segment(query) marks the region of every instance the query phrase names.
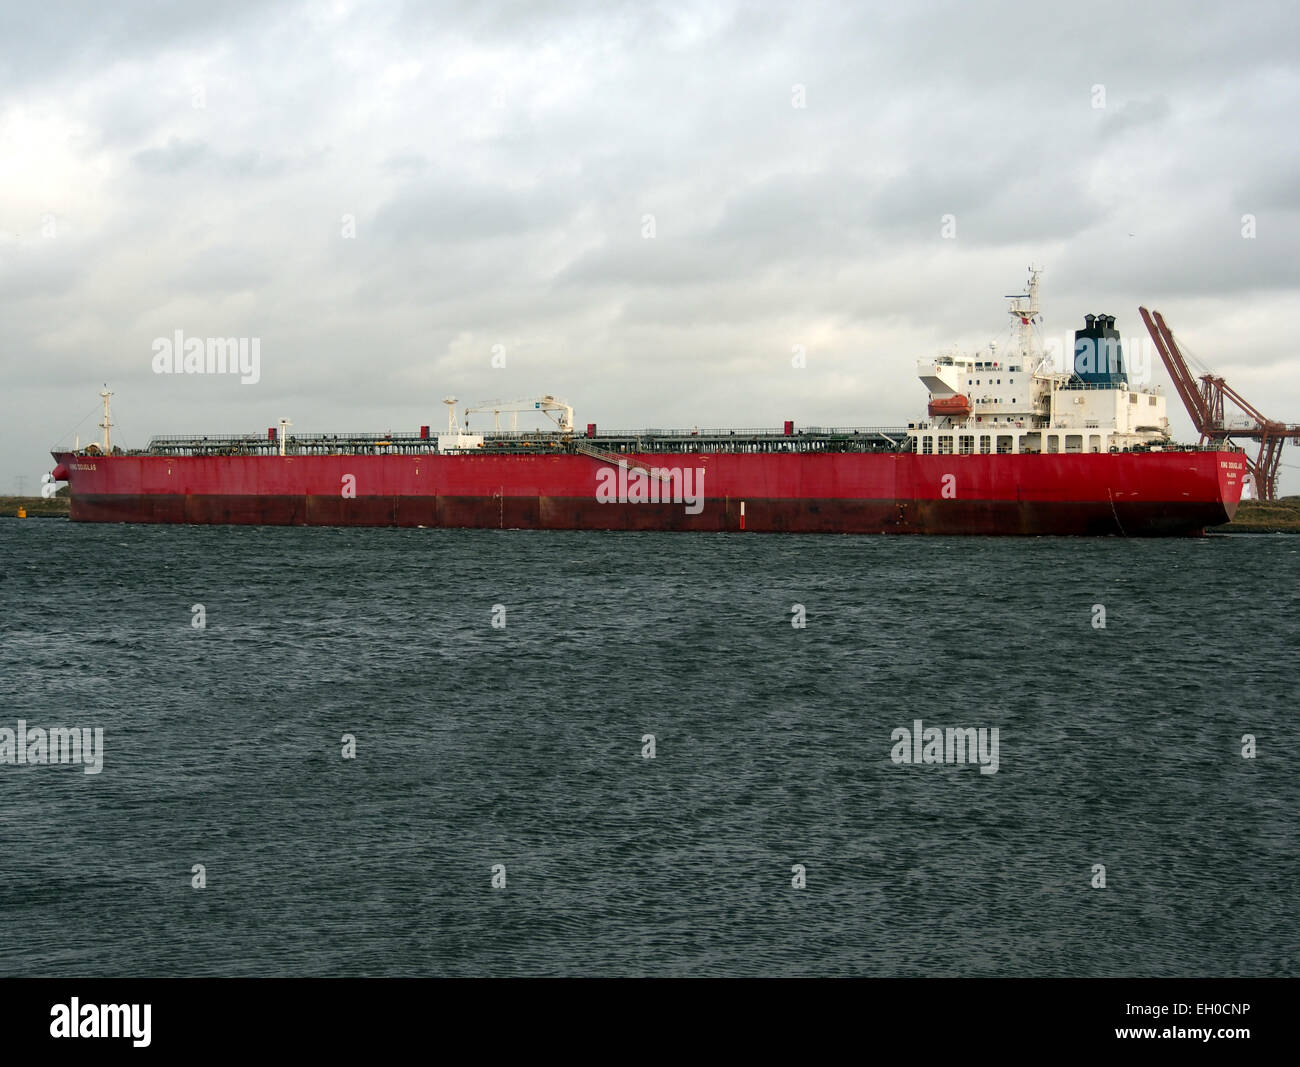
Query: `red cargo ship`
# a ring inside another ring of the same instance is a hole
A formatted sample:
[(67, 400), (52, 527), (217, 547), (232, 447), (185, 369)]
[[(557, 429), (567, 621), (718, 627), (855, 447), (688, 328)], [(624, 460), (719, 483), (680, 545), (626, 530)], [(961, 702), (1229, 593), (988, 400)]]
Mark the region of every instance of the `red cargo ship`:
[[(1241, 452), (1171, 444), (1163, 394), (1128, 382), (1113, 317), (1090, 315), (1075, 336), (1074, 370), (1054, 373), (1035, 344), (1038, 278), (1034, 271), (1026, 293), (1011, 299), (1021, 341), (1013, 354), (947, 355), (918, 364), (929, 393), (931, 418), (898, 428), (696, 431), (574, 432), (572, 409), (553, 397), (470, 409), (460, 426), (451, 397), (446, 434), (288, 435), (286, 421), (265, 436), (154, 438), (143, 451), (111, 448), (106, 393), (104, 444), (55, 453), (54, 480), (69, 481), (73, 521), (788, 532), (977, 534), (1190, 535), (1232, 520), (1247, 469)], [(555, 430), (501, 430), (499, 413), (525, 407), (551, 417)], [(470, 411), (497, 413), (493, 431), (469, 433)]]

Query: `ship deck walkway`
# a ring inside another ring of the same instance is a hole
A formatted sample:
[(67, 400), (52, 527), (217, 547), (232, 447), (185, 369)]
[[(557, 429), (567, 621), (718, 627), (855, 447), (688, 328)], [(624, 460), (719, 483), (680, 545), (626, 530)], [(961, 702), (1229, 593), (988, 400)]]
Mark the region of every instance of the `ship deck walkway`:
[[(684, 453), (894, 452), (907, 450), (907, 428), (877, 427), (822, 428), (812, 427), (788, 433), (781, 429), (646, 430), (581, 436), (555, 431), (494, 431), (482, 433), (483, 444), (473, 452), (518, 454), (577, 453), (616, 463), (629, 454)], [(348, 433), (340, 434), (296, 434), (286, 437), (286, 452), (293, 455), (384, 454), (435, 454), (440, 451), (437, 438), (410, 433)], [(201, 456), (278, 455), (281, 447), (276, 439), (256, 434), (191, 436), (154, 436), (145, 449), (129, 451), (131, 455)]]

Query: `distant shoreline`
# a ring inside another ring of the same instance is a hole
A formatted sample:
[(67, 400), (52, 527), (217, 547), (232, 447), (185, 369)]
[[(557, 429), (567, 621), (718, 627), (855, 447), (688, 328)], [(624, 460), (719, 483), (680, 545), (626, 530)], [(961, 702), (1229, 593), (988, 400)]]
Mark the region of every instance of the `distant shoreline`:
[(1228, 532), (1267, 533), (1279, 532), (1300, 533), (1300, 497), (1292, 496), (1269, 502), (1242, 501), (1233, 522), (1211, 529), (1216, 533)]
[(69, 514), (69, 498), (65, 490), (62, 495), (57, 495), (53, 498), (18, 496), (0, 496), (0, 518), (15, 518), (20, 506), (26, 509), (28, 518), (66, 518)]
[[(1300, 497), (1292, 496), (1271, 503), (1241, 502), (1234, 522), (1211, 528), (1210, 533), (1300, 533)], [(20, 505), (26, 508), (28, 518), (67, 518), (69, 513), (69, 498), (65, 492), (52, 498), (10, 496), (0, 497), (0, 518), (15, 518)]]

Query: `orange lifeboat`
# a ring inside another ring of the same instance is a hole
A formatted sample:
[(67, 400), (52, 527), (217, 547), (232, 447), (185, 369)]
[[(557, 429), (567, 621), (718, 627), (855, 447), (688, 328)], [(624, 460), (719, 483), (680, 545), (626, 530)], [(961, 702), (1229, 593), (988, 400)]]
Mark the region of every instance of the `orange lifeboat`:
[(937, 398), (930, 401), (928, 411), (931, 417), (967, 418), (971, 413), (972, 407), (970, 399), (961, 393), (950, 397)]

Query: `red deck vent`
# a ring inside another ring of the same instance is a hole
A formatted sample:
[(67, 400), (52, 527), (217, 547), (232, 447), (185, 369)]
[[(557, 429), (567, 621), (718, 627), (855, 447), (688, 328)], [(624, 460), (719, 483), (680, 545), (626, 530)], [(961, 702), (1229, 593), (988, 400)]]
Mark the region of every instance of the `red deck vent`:
[(267, 431), (267, 440), (272, 442), (276, 440), (277, 433), (275, 427), (269, 427)]
[(786, 420), (784, 423), (784, 435), (791, 436), (794, 432), (794, 424), (793, 420)]
[(593, 439), (596, 435), (597, 429), (597, 423), (588, 423), (586, 430), (586, 436)]
[(429, 429), (430, 429), (428, 425), (422, 425), (420, 428), (420, 439), (425, 440), (429, 439)]

